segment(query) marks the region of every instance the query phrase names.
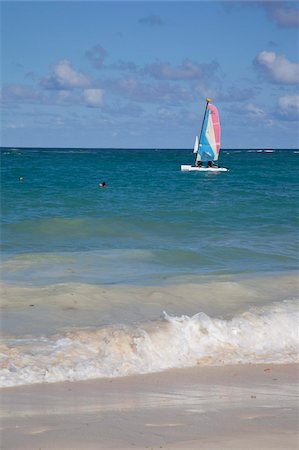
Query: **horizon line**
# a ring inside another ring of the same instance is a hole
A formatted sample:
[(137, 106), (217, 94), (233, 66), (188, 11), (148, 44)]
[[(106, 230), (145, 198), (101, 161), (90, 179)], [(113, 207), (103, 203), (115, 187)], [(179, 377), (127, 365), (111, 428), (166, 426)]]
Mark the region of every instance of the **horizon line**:
[[(0, 146), (0, 150), (7, 149), (12, 149), (16, 150), (20, 149), (29, 150), (27, 149), (36, 150), (59, 150), (63, 149), (65, 150), (70, 149), (83, 150), (81, 151), (88, 150), (136, 150), (134, 151), (143, 150), (151, 150), (155, 151), (160, 150), (164, 151), (179, 150), (194, 151), (190, 148), (182, 148), (184, 147), (179, 148), (161, 147), (160, 148), (156, 147), (138, 147), (134, 148), (130, 147), (51, 147), (29, 146), (24, 147), (20, 146)], [(240, 148), (235, 147), (233, 148), (221, 148), (222, 151), (226, 151), (255, 150), (299, 150), (299, 147), (289, 148), (282, 148), (260, 147), (254, 147)]]

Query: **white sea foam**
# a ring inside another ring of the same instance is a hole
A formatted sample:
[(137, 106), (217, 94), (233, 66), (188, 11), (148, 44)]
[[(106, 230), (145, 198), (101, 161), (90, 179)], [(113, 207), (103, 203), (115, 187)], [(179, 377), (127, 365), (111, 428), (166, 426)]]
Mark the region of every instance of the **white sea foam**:
[(36, 383), (81, 380), (94, 378), (124, 376), (128, 375), (162, 371), (169, 368), (191, 367), (197, 365), (216, 365), (256, 363), (290, 363), (298, 361), (298, 303), (294, 299), (262, 308), (252, 310), (227, 320), (210, 317), (204, 313), (198, 313), (192, 317), (184, 316), (176, 317), (163, 313), (161, 320), (154, 322), (148, 322), (138, 326), (120, 326), (108, 327), (95, 330), (75, 330), (53, 338), (28, 339), (14, 339), (1, 346), (0, 386), (4, 387)]

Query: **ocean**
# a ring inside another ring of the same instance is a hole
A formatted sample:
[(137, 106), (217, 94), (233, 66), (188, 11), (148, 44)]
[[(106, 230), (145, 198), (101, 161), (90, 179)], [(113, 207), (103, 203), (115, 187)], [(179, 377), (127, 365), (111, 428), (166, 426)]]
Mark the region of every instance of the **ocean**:
[[(101, 149), (43, 149), (1, 148), (1, 275), (3, 299), (0, 380), (1, 386), (120, 376), (205, 364), (211, 365), (245, 363), (287, 363), (298, 361), (298, 173), (297, 166), (298, 150), (222, 150), (219, 165), (230, 169), (225, 173), (186, 173), (180, 171), (180, 165), (194, 163), (191, 150)], [(107, 186), (102, 190), (98, 184), (104, 181)]]

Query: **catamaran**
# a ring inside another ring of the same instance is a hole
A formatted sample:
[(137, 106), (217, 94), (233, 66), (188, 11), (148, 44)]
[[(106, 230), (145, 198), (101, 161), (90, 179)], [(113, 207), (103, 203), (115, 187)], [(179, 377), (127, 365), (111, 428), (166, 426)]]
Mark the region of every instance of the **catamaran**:
[[(227, 172), (229, 169), (222, 167), (218, 167), (217, 163), (220, 150), (220, 136), (221, 130), (218, 111), (216, 107), (210, 103), (211, 99), (207, 97), (205, 112), (200, 133), (200, 137), (196, 136), (193, 153), (196, 154), (194, 165), (181, 165), (181, 171), (196, 171)], [(203, 166), (203, 162), (207, 162), (207, 167)]]

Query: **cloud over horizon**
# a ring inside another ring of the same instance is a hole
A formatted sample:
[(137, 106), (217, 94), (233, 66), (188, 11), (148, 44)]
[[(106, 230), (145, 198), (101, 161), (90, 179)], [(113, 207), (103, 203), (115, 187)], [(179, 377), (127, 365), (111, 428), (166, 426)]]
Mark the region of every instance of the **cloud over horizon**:
[(83, 92), (83, 96), (87, 106), (92, 107), (97, 107), (101, 106), (103, 102), (103, 98), (104, 92), (102, 89), (85, 89)]
[(299, 95), (284, 95), (278, 99), (278, 116), (281, 118), (291, 120), (298, 121), (299, 117)]
[(11, 84), (3, 85), (1, 92), (1, 100), (4, 105), (9, 105), (29, 103), (30, 104), (36, 103), (40, 103), (43, 101), (44, 97), (41, 92), (37, 91), (36, 89), (31, 86), (22, 84), (18, 84), (14, 83), (16, 84)]
[(40, 83), (43, 88), (48, 89), (67, 89), (82, 88), (90, 86), (91, 82), (90, 78), (82, 73), (73, 69), (71, 62), (66, 59), (64, 59), (53, 65), (51, 73), (43, 78)]
[(283, 55), (276, 54), (275, 52), (262, 51), (255, 57), (254, 61), (254, 65), (263, 76), (267, 78), (272, 82), (280, 84), (287, 84), (291, 85), (299, 84), (299, 64), (290, 61)]

